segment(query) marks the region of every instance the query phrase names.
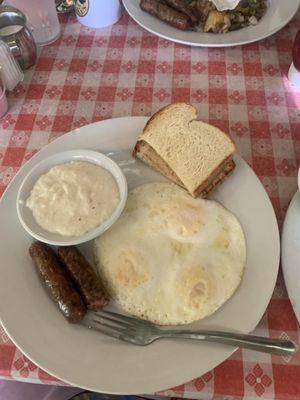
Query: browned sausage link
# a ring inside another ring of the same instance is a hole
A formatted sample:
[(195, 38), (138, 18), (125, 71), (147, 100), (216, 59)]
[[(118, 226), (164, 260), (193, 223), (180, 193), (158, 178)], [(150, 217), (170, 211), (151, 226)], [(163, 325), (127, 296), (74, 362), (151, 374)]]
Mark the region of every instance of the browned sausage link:
[(76, 247), (62, 247), (58, 249), (58, 254), (62, 262), (72, 277), (86, 304), (87, 308), (94, 311), (98, 310), (108, 303), (108, 295), (100, 279), (97, 275), (92, 267)]
[(140, 7), (145, 11), (165, 22), (179, 29), (183, 30), (187, 30), (190, 26), (190, 20), (187, 15), (173, 9), (157, 0), (140, 0)]
[(195, 23), (197, 22), (198, 18), (193, 7), (190, 6), (187, 1), (181, 0), (164, 0), (168, 5), (176, 10), (188, 15), (192, 22)]
[(67, 272), (61, 264), (54, 251), (48, 246), (40, 242), (36, 242), (31, 245), (29, 251), (30, 255), (33, 260), (36, 267), (53, 300), (54, 300), (65, 317), (70, 322), (75, 323), (80, 321), (84, 316), (86, 312), (86, 308), (82, 298), (73, 285), (72, 281)]

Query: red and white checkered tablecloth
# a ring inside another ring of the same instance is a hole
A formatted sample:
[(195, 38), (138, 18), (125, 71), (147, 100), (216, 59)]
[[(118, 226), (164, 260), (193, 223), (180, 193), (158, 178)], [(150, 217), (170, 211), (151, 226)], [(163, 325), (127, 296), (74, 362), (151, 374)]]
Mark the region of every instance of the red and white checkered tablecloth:
[[(286, 76), (291, 60), (291, 48), (296, 31), (300, 24), (300, 14), (285, 28), (275, 35), (263, 41), (246, 46), (223, 49), (191, 48), (164, 40), (145, 32), (125, 14), (115, 26), (95, 31), (82, 26), (71, 16), (62, 16), (62, 36), (56, 43), (42, 49), (36, 66), (26, 72), (25, 79), (9, 96), (10, 111), (0, 122), (0, 195), (23, 163), (50, 141), (74, 128), (102, 119), (132, 115), (150, 115), (169, 102), (184, 101), (193, 103), (197, 108), (202, 119), (218, 126), (232, 135), (242, 156), (250, 163), (264, 185), (271, 199), (281, 224), (290, 200), (296, 189), (296, 174), (300, 159), (300, 94), (289, 85)], [(237, 351), (234, 355), (212, 371), (187, 384), (165, 391), (160, 395), (201, 399), (256, 399), (300, 400), (300, 351), (292, 357), (279, 357), (247, 351)], [(269, 308), (255, 332), (262, 335), (292, 339), (299, 343), (299, 329), (280, 274)], [(31, 382), (61, 384), (25, 358), (9, 339), (0, 326), (0, 377)]]

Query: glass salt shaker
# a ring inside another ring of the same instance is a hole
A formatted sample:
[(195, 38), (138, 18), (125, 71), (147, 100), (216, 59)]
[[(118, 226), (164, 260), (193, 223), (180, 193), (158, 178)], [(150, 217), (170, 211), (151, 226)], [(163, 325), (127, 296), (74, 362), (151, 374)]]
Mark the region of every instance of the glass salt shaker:
[(8, 109), (8, 104), (6, 94), (6, 88), (0, 77), (0, 119), (7, 113)]

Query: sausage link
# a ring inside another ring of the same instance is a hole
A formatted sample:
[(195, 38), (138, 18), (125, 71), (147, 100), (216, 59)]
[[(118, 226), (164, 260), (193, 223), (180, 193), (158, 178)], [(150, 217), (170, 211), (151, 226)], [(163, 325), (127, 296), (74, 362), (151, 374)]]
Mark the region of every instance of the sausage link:
[(34, 242), (29, 249), (29, 253), (42, 279), (52, 298), (58, 306), (66, 319), (70, 322), (75, 323), (80, 321), (84, 316), (86, 312), (86, 307), (79, 293), (78, 293), (73, 285), (72, 281), (67, 272), (61, 264), (54, 251), (48, 246), (39, 242)]
[(100, 309), (108, 303), (108, 295), (100, 279), (97, 275), (94, 270), (85, 258), (76, 247), (71, 246), (69, 247), (63, 247), (59, 248), (58, 253), (59, 257), (71, 276), (82, 296), (88, 309), (96, 311)]
[(193, 23), (196, 23), (198, 19), (198, 17), (195, 12), (195, 9), (190, 5), (189, 5), (187, 1), (179, 0), (164, 0), (167, 4), (168, 5), (176, 10), (181, 12), (187, 15)]
[(165, 22), (172, 26), (182, 30), (187, 30), (190, 26), (190, 19), (187, 15), (172, 8), (165, 4), (164, 4), (157, 0), (140, 0), (140, 7), (145, 11)]

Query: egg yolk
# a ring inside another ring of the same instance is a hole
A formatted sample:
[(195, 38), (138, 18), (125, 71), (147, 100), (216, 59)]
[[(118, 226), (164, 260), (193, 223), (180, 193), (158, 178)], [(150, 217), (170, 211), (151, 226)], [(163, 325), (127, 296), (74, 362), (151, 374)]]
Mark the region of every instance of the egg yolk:
[(128, 251), (124, 251), (117, 258), (118, 265), (117, 270), (115, 276), (116, 281), (123, 287), (125, 287), (133, 289), (138, 287), (144, 283), (148, 280), (147, 264), (143, 257), (136, 252)]

